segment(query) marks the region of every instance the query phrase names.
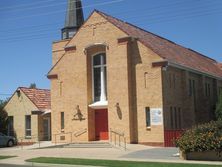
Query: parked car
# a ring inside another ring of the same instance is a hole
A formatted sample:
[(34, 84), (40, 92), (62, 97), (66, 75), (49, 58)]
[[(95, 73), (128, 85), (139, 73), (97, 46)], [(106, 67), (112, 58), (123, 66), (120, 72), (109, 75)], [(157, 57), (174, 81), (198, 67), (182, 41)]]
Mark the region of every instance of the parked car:
[(6, 135), (0, 132), (0, 146), (5, 146), (12, 147), (12, 146), (17, 144), (17, 141), (15, 137), (9, 136)]

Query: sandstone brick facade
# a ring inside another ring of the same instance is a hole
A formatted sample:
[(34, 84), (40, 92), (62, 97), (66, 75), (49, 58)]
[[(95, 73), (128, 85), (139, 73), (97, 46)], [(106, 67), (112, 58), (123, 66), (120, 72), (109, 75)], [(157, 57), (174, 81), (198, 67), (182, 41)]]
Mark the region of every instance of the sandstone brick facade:
[[(96, 12), (94, 12), (79, 30), (72, 39), (53, 43), (53, 66), (48, 75), (51, 80), (52, 135), (53, 142), (58, 142), (91, 141), (96, 140), (95, 131), (95, 109), (88, 106), (93, 103), (92, 86), (92, 57), (98, 53), (106, 53), (106, 58), (107, 72), (108, 128), (120, 133), (124, 134), (128, 143), (138, 143), (160, 145), (164, 145), (164, 130), (174, 128), (188, 128), (197, 123), (206, 122), (213, 118), (213, 107), (215, 104), (218, 91), (222, 84), (221, 81), (202, 75), (170, 66), (166, 68), (161, 66), (154, 67), (152, 63), (165, 60), (158, 55), (151, 49), (146, 46), (135, 38), (130, 36)], [(160, 108), (163, 112), (163, 119), (162, 124), (156, 125), (146, 126), (146, 107), (153, 108)], [(205, 84), (206, 80), (209, 83), (211, 92), (209, 97), (204, 96)], [(172, 117), (171, 110), (179, 111), (177, 115), (182, 119), (178, 119), (172, 124), (175, 114)], [(193, 83), (195, 79), (195, 91), (194, 89), (191, 96), (189, 93), (189, 82)], [(61, 128), (61, 112), (64, 112), (64, 129)], [(75, 116), (78, 111), (82, 113), (82, 119), (75, 119)]]
[(21, 141), (25, 142), (29, 142), (30, 140), (28, 137), (26, 140), (25, 129), (25, 116), (30, 115), (31, 115), (31, 134), (34, 138), (35, 135), (35, 139), (32, 140), (37, 141), (36, 135), (37, 137), (39, 133), (38, 128), (38, 119), (39, 119), (37, 115), (32, 115), (31, 111), (38, 110), (36, 106), (31, 102), (23, 92), (19, 95), (16, 93), (13, 95), (8, 103), (5, 107), (5, 110), (8, 114), (8, 116), (12, 116), (13, 118), (14, 126), (13, 124), (14, 130), (15, 135), (20, 143)]

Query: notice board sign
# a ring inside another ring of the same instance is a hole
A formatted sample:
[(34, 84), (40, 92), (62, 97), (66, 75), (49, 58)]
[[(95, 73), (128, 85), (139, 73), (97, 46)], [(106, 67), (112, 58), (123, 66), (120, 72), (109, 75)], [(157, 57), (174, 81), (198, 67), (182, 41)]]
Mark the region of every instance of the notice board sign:
[(163, 123), (163, 117), (162, 108), (152, 108), (150, 109), (151, 117), (151, 125), (162, 125)]

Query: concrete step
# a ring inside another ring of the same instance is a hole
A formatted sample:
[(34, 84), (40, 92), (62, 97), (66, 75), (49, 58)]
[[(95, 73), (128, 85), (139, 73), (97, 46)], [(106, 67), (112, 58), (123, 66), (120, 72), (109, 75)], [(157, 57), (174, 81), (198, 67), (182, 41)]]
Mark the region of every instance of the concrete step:
[(107, 142), (85, 142), (81, 143), (74, 143), (68, 144), (63, 146), (63, 148), (111, 148), (112, 146)]

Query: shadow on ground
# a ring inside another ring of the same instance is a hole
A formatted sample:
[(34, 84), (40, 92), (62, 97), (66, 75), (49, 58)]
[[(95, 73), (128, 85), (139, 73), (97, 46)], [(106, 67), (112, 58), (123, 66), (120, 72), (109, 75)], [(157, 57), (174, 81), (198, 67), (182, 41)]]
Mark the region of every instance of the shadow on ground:
[(129, 158), (146, 159), (156, 159), (173, 160), (179, 160), (179, 159), (178, 155), (177, 157), (173, 156), (173, 155), (178, 153), (179, 152), (178, 148), (173, 148), (173, 147), (171, 148), (155, 148), (142, 150), (133, 152), (123, 156), (120, 157), (123, 158)]

